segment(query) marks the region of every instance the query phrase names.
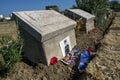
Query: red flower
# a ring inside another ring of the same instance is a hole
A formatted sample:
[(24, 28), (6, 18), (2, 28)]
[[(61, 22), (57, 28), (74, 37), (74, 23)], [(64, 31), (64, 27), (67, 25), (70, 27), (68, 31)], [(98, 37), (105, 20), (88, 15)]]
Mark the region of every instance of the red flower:
[(89, 51), (87, 52), (91, 52), (92, 50), (92, 48), (90, 46), (87, 50)]
[(53, 65), (57, 63), (58, 61), (59, 60), (55, 57), (52, 57), (50, 61), (50, 64)]

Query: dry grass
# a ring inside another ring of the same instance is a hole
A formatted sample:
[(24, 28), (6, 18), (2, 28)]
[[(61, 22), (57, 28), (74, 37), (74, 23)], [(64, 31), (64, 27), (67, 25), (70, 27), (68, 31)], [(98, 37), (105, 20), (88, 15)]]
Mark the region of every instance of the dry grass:
[(13, 38), (15, 41), (17, 38), (17, 28), (15, 22), (16, 21), (6, 21), (4, 22), (0, 22), (0, 38), (3, 36), (9, 36)]

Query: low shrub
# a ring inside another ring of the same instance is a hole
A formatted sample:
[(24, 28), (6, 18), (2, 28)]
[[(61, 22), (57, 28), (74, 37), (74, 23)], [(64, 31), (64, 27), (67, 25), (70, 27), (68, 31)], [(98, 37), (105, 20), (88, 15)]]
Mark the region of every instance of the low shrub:
[(21, 60), (22, 58), (21, 53), (23, 45), (23, 39), (20, 37), (19, 36), (17, 41), (12, 40), (12, 38), (8, 36), (3, 36), (0, 40), (0, 46), (1, 44), (0, 53), (0, 73), (1, 75), (5, 75), (12, 69), (13, 69), (15, 63)]

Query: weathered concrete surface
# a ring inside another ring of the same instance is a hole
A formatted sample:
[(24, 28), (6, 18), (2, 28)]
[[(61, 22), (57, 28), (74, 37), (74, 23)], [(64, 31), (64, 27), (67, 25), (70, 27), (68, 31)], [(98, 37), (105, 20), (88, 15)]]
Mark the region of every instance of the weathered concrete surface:
[[(86, 29), (87, 34), (88, 32), (95, 28), (94, 25), (94, 20), (95, 16), (87, 12), (80, 9), (70, 9), (66, 10), (66, 11), (65, 15), (75, 20), (81, 20), (83, 24), (82, 26), (81, 24), (81, 28), (83, 27), (87, 28)], [(78, 26), (78, 25), (77, 24), (77, 26)]]
[(107, 33), (102, 41), (101, 40), (102, 45), (100, 49), (99, 48), (99, 52), (98, 50), (96, 54), (97, 56), (93, 59), (94, 60), (90, 62), (87, 68), (87, 72), (91, 74), (94, 77), (99, 80), (120, 80), (120, 17), (116, 17), (112, 24), (108, 33), (108, 35)]
[(41, 10), (37, 11), (30, 11), (14, 12), (13, 14), (17, 19), (19, 24), (18, 25), (20, 28), (22, 36), (23, 35), (25, 43), (24, 48), (24, 52), (26, 57), (31, 61), (35, 63), (37, 63), (41, 62), (48, 65), (50, 64), (50, 61), (52, 57), (57, 57), (58, 59), (59, 60), (63, 58), (63, 56), (59, 42), (68, 36), (69, 36), (71, 45), (71, 49), (72, 48), (76, 45), (75, 33), (74, 28), (76, 26), (76, 22), (55, 11), (53, 10)]
[[(54, 37), (67, 31), (74, 28), (76, 26), (76, 22), (57, 12), (53, 10), (39, 10), (37, 11), (27, 11), (13, 12), (13, 15), (17, 16), (20, 19), (19, 24), (21, 25), (25, 26), (23, 28), (31, 34), (37, 39), (39, 40), (41, 39), (42, 42), (49, 39)], [(42, 36), (36, 36), (35, 32), (29, 28), (32, 28), (40, 34)], [(26, 27), (25, 24), (23, 25), (23, 23), (24, 22), (25, 23), (29, 25), (31, 27)], [(40, 37), (41, 37), (43, 38), (39, 38)], [(22, 23), (21, 21), (22, 21), (23, 21)]]
[(47, 63), (48, 65), (50, 63), (50, 59), (54, 56), (56, 56), (59, 60), (63, 58), (62, 52), (60, 47), (59, 42), (65, 38), (65, 37), (69, 36), (72, 49), (76, 44), (75, 31), (73, 30), (69, 30), (71, 31), (68, 31), (60, 35), (48, 40), (44, 42), (43, 41), (43, 45), (45, 52)]
[(74, 30), (71, 30), (64, 33), (53, 38), (48, 40), (41, 43), (39, 42), (33, 37), (23, 29), (22, 28), (21, 32), (24, 36), (25, 43), (24, 48), (25, 56), (31, 61), (35, 63), (37, 63), (41, 62), (48, 65), (50, 64), (50, 59), (55, 56), (56, 58), (57, 56), (58, 60), (62, 59), (63, 57), (63, 56), (59, 43), (61, 40), (68, 36), (70, 37), (71, 46), (72, 48), (76, 45), (76, 41), (75, 34)]
[(80, 9), (68, 9), (68, 11), (70, 11), (84, 18), (88, 20), (96, 18), (95, 17), (95, 16), (87, 12)]

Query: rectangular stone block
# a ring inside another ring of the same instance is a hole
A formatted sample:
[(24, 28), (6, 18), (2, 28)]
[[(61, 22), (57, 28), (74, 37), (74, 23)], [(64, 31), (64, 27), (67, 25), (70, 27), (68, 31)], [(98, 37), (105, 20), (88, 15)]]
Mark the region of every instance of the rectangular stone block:
[(86, 29), (87, 34), (88, 32), (95, 28), (94, 25), (94, 20), (95, 16), (87, 12), (80, 9), (69, 9), (65, 11), (67, 12), (64, 14), (74, 20), (78, 20), (81, 19), (83, 24), (83, 27), (87, 28)]
[(58, 58), (58, 60), (62, 59), (64, 57), (62, 52), (61, 50), (60, 43), (64, 38), (69, 37), (71, 46), (72, 49), (76, 44), (76, 40), (75, 36), (74, 27), (76, 26), (76, 22), (55, 11), (53, 10), (40, 10), (38, 11), (27, 11), (17, 12), (13, 12), (13, 15), (16, 19), (19, 24), (20, 31), (23, 36), (25, 42), (24, 47), (24, 52), (26, 57), (31, 61), (35, 63), (39, 63), (41, 62), (45, 64), (49, 65), (50, 63), (51, 58), (54, 57)]

